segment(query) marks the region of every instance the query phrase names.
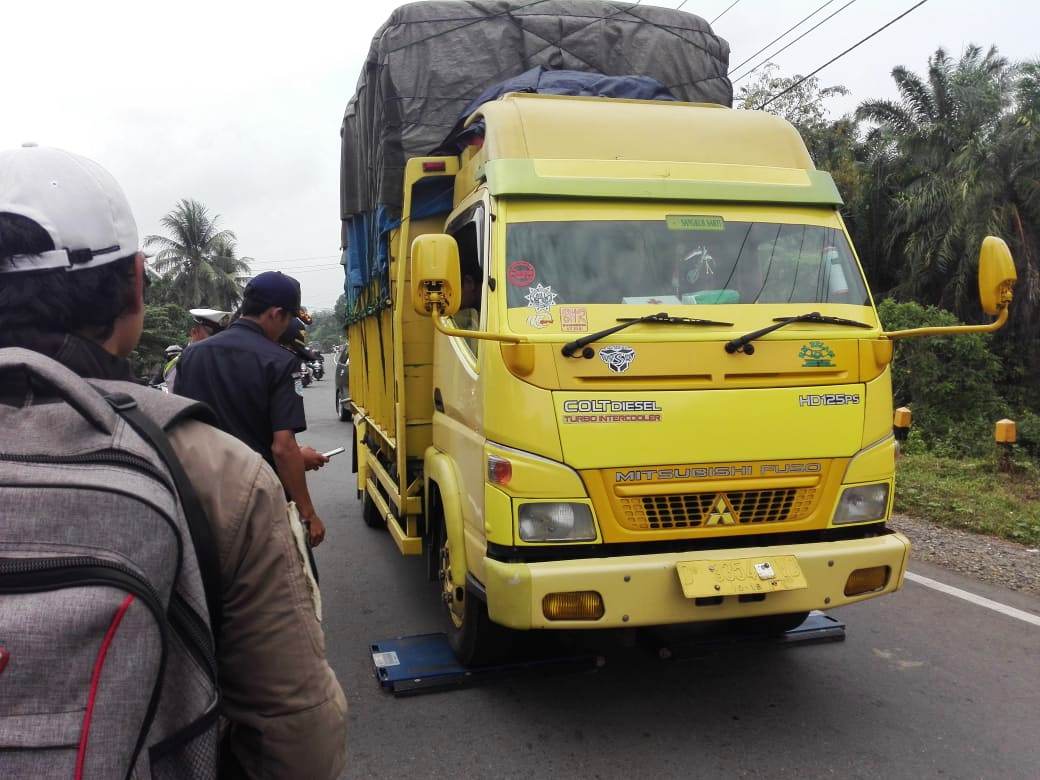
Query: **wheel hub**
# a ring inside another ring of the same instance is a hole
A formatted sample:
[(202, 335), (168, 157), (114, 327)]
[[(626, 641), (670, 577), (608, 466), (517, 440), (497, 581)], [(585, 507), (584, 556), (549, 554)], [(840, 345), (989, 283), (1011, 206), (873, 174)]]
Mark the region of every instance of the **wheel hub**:
[(452, 579), (450, 562), (450, 551), (447, 539), (441, 545), (439, 577), (442, 587), (442, 598), (447, 608), (449, 616), (456, 628), (461, 628), (463, 621), (462, 603), (456, 599), (456, 587)]

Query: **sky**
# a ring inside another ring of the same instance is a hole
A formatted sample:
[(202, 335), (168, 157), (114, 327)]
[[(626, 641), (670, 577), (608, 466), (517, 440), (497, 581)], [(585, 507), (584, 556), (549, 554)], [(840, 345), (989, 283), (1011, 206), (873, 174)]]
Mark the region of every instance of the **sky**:
[[(0, 54), (0, 149), (31, 142), (64, 148), (97, 160), (119, 180), (131, 201), (142, 237), (159, 232), (159, 219), (182, 198), (198, 198), (237, 234), (240, 254), (254, 258), (253, 271), (282, 270), (301, 280), (304, 305), (317, 310), (331, 307), (342, 290), (343, 274), (339, 261), (339, 126), (373, 33), (399, 3), (382, 0), (274, 3), (184, 0), (175, 3), (36, 0), (30, 3), (3, 2)], [(831, 101), (831, 113), (850, 112), (861, 100), (897, 96), (889, 74), (896, 64), (921, 72), (938, 45), (958, 54), (968, 43), (995, 44), (1011, 60), (1040, 58), (1040, 5), (1033, 0), (932, 0), (818, 75), (823, 85), (844, 84), (852, 95)], [(713, 29), (730, 43), (732, 67), (825, 2), (821, 0), (740, 0), (728, 10), (734, 0), (687, 0), (682, 9), (716, 21)], [(774, 59), (783, 75), (808, 73), (912, 5), (917, 0), (859, 0)], [(762, 58), (849, 1), (837, 0), (763, 54)], [(680, 0), (645, 4), (676, 7)]]

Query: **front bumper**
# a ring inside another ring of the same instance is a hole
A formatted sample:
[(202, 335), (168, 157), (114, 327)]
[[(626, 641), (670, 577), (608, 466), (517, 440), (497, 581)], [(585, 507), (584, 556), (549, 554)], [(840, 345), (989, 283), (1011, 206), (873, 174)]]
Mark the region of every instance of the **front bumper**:
[[(485, 558), (485, 587), (490, 618), (495, 622), (516, 629), (596, 629), (685, 623), (830, 609), (896, 591), (901, 588), (910, 550), (910, 541), (902, 534), (891, 532), (877, 537), (840, 541), (556, 561), (533, 563), (507, 563)], [(771, 557), (795, 555), (809, 587), (767, 594), (763, 601), (740, 602), (737, 596), (723, 597), (722, 603), (702, 606), (684, 596), (675, 564), (684, 561)], [(542, 600), (548, 593), (595, 590), (604, 598), (605, 614), (597, 621), (549, 621), (542, 614)], [(853, 597), (844, 596), (845, 583), (853, 570), (884, 565), (892, 570), (884, 589)]]

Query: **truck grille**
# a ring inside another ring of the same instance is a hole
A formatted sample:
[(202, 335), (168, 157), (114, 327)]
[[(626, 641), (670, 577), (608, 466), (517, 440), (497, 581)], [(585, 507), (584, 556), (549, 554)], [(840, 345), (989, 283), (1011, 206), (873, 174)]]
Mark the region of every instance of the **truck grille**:
[(742, 525), (791, 522), (803, 519), (811, 512), (817, 488), (783, 488), (777, 489), (631, 497), (619, 499), (621, 510), (619, 519), (622, 526), (630, 530), (665, 530), (701, 527), (709, 525)]

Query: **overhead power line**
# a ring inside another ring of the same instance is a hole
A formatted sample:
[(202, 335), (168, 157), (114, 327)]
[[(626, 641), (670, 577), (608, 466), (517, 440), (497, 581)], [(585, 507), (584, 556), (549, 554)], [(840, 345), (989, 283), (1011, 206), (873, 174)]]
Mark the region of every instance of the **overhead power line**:
[(836, 0), (827, 0), (823, 4), (818, 7), (808, 15), (765, 45), (749, 57), (731, 69), (731, 73), (738, 71), (743, 65), (752, 60), (764, 51), (787, 35), (824, 8)]
[[(329, 264), (300, 267), (287, 268), (285, 272), (291, 275), (307, 272), (316, 271), (336, 269), (343, 269), (343, 265), (338, 264)], [(270, 270), (279, 270), (277, 269), (251, 269), (253, 272), (258, 273)]]
[(755, 67), (736, 78), (732, 83), (736, 83), (751, 75), (768, 62), (795, 44), (856, 2), (856, 0), (849, 0), (847, 3), (829, 15), (794, 39), (777, 51), (770, 55), (764, 60), (756, 65)]
[(738, 4), (741, 0), (733, 0), (735, 1), (717, 16), (708, 23), (713, 24), (720, 19), (730, 10)]
[(279, 265), (287, 263), (322, 260), (327, 260), (341, 257), (339, 253), (314, 256), (276, 259), (269, 259), (249, 258), (248, 261), (251, 265)]
[(852, 51), (927, 2), (929, 0), (920, 0), (920, 1), (873, 32), (831, 59), (809, 74), (770, 98), (758, 108), (763, 109), (785, 94), (791, 91), (836, 61)]

